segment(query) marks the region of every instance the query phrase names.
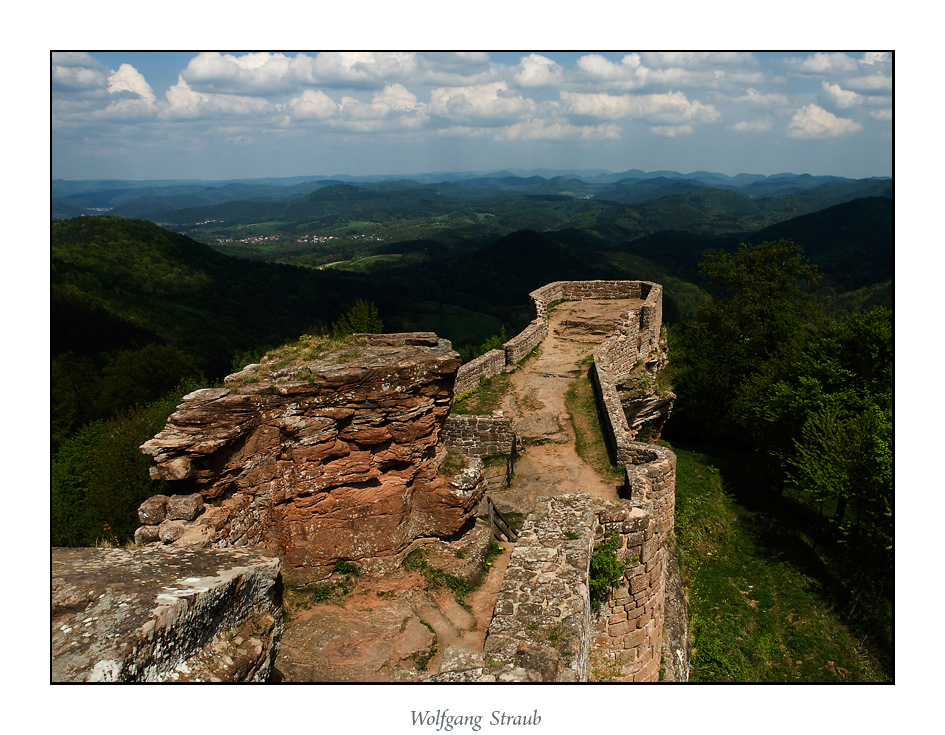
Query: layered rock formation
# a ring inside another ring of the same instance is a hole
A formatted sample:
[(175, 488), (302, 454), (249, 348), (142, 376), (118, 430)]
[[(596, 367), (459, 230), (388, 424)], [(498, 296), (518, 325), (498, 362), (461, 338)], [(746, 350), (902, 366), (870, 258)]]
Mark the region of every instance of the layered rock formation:
[[(314, 348), (301, 344), (281, 355), (226, 378), (225, 388), (200, 390), (186, 396), (163, 430), (141, 448), (153, 457), (152, 478), (167, 480), (175, 495), (199, 494), (207, 504), (206, 510), (193, 521), (179, 520), (181, 542), (226, 546), (258, 545), (279, 553), (288, 574), (305, 579), (326, 578), (336, 560), (368, 560), (396, 555), (418, 536), (451, 536), (474, 514), (484, 491), (479, 463), (456, 479), (438, 473), (444, 453), (439, 435), (449, 410), (459, 358), (448, 342), (429, 332), (388, 335), (357, 335), (329, 354), (312, 359)], [(139, 532), (145, 540), (170, 519), (154, 515)]]
[(280, 567), (278, 558), (247, 550), (186, 549), (154, 546), (143, 549), (57, 548), (52, 549), (51, 640), (52, 655), (51, 680), (58, 682), (97, 681), (266, 681), (273, 667), (276, 644), (283, 630)]

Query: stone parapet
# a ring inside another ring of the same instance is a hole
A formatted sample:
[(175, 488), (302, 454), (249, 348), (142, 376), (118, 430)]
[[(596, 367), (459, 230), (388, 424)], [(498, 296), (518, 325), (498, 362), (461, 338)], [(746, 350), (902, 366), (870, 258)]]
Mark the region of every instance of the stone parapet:
[(645, 281), (616, 281), (592, 280), (588, 281), (561, 281), (551, 283), (530, 293), (532, 320), (526, 328), (503, 344), (502, 350), (492, 350), (462, 365), (457, 373), (453, 395), (458, 395), (474, 388), (482, 378), (488, 378), (498, 374), (507, 366), (515, 365), (540, 344), (548, 333), (548, 305), (554, 302), (565, 300), (579, 300), (596, 298), (611, 299), (632, 298), (645, 300), (640, 307), (630, 312), (623, 331), (635, 342), (637, 354), (650, 352), (655, 347), (660, 335), (662, 311), (662, 285)]
[(597, 522), (592, 499), (584, 495), (566, 495), (550, 499), (540, 499), (537, 508), (524, 523), (509, 562), (484, 644), (484, 653), (494, 663), (488, 672), (499, 681), (508, 679), (541, 682), (586, 681), (591, 615), (588, 582), (590, 561)]
[[(485, 663), (465, 680), (543, 682), (602, 680), (655, 681), (659, 678), (664, 610), (665, 537), (658, 521), (647, 509), (626, 501), (603, 501), (581, 494), (539, 499), (537, 509), (526, 519), (507, 569), (484, 644)], [(595, 608), (590, 597), (591, 560), (596, 548), (613, 535), (618, 539), (616, 555), (624, 569), (617, 583)]]
[(507, 365), (514, 365), (523, 359), (540, 344), (547, 334), (548, 330), (547, 318), (534, 319), (522, 332), (503, 344)]
[(502, 372), (506, 365), (506, 354), (504, 350), (496, 349), (487, 352), (460, 366), (457, 372), (454, 388), (454, 397), (464, 393), (478, 386), (481, 380), (493, 377)]
[(52, 548), (52, 682), (104, 681), (265, 681), (270, 675), (283, 625), (279, 558), (253, 550), (190, 549), (154, 546), (140, 549)]
[(445, 445), (457, 447), (468, 456), (483, 457), (500, 454), (510, 455), (515, 443), (515, 434), (512, 428), (512, 419), (499, 416), (491, 415), (487, 416), (450, 414), (445, 422), (442, 433), (442, 439)]
[(599, 514), (600, 525), (598, 543), (612, 532), (620, 538), (616, 556), (625, 566), (622, 576), (597, 611), (592, 648), (593, 674), (599, 680), (650, 682), (658, 680), (661, 658), (665, 595), (665, 537), (657, 520), (652, 514), (635, 505), (631, 508), (625, 508)]

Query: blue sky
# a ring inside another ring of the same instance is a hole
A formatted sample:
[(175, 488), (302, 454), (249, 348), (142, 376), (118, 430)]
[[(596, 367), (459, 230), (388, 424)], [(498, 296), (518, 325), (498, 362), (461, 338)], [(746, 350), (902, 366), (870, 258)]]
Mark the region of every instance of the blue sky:
[(772, 174), (782, 172), (840, 175), (855, 178), (892, 175), (892, 53), (879, 52), (523, 52), (479, 53), (365, 52), (223, 52), (201, 53), (167, 52), (53, 52), (51, 59), (51, 164), (53, 178), (200, 179), (350, 174), (405, 174), (440, 171), (552, 168), (626, 170), (630, 169)]

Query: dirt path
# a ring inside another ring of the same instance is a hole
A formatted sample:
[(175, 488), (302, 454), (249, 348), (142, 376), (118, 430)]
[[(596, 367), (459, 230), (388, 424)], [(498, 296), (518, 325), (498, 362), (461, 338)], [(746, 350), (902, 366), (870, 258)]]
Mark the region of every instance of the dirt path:
[(617, 498), (616, 484), (598, 474), (579, 457), (575, 449), (574, 433), (565, 403), (565, 397), (574, 380), (585, 377), (587, 365), (580, 365), (604, 339), (611, 335), (622, 315), (642, 302), (636, 299), (601, 300), (561, 303), (549, 316), (549, 333), (539, 348), (537, 356), (528, 359), (521, 368), (511, 375), (513, 390), (502, 406), (506, 416), (512, 417), (517, 434), (527, 448), (515, 468), (515, 480), (510, 489), (490, 494), (499, 507), (525, 513), (532, 509), (536, 498), (543, 495), (554, 495), (581, 491), (600, 498)]
[[(462, 605), (445, 588), (428, 590), (420, 573), (401, 570), (381, 578), (359, 578), (350, 593), (296, 612), (278, 648), (276, 667), (283, 681), (346, 681), (350, 682), (419, 681), (438, 671), (445, 650), (451, 646), (480, 652), (514, 544), (504, 544), (504, 552), (496, 558), (481, 587), (467, 594)], [(517, 434), (526, 447), (515, 468), (515, 478), (510, 488), (488, 492), (501, 510), (526, 514), (533, 509), (537, 497), (581, 491), (600, 498), (617, 498), (615, 483), (600, 476), (577, 455), (565, 400), (569, 387), (588, 369), (580, 364), (615, 328), (621, 316), (640, 303), (637, 299), (562, 302), (549, 317), (549, 333), (536, 354), (510, 375), (512, 387), (502, 409), (512, 419)]]

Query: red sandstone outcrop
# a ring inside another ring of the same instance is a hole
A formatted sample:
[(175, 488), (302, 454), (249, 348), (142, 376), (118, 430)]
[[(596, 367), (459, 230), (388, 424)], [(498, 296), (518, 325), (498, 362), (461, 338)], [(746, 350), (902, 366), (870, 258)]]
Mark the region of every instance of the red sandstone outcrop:
[[(336, 560), (361, 560), (395, 555), (419, 536), (447, 536), (457, 532), (476, 511), (485, 486), (467, 477), (452, 480), (437, 473), (444, 453), (439, 433), (449, 412), (458, 359), (449, 342), (429, 332), (388, 335), (358, 335), (326, 357), (265, 362), (228, 377), (223, 388), (198, 390), (186, 396), (161, 433), (141, 446), (153, 458), (152, 477), (168, 481), (176, 494), (200, 494), (209, 507), (195, 520), (178, 520), (185, 530), (205, 529), (206, 543), (215, 546), (258, 545), (279, 553), (287, 573), (312, 580), (326, 576)], [(156, 499), (148, 507), (151, 529), (162, 504)]]

